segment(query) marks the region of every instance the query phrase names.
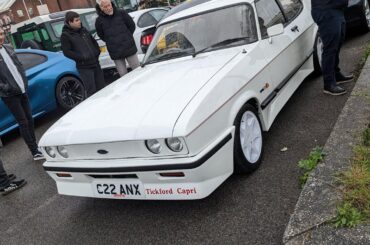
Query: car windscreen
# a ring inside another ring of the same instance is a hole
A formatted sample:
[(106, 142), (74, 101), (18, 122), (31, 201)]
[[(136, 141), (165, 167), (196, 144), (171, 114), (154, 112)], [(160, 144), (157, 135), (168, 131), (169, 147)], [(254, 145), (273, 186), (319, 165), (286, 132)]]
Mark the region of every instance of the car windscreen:
[(96, 12), (93, 12), (89, 13), (81, 15), (81, 18), (84, 19), (85, 19), (86, 24), (84, 23), (87, 30), (90, 31), (95, 31), (95, 23), (98, 16)]
[[(238, 45), (242, 45), (254, 42), (258, 40), (253, 9), (250, 5), (245, 4), (241, 4), (195, 15), (159, 26), (157, 30), (154, 38), (149, 48), (144, 63), (152, 63), (161, 60), (165, 60), (193, 54), (206, 48), (208, 52), (215, 49), (225, 48)], [(215, 44), (221, 43), (226, 40), (236, 40), (240, 40), (236, 42), (224, 42), (226, 44), (217, 46)]]
[(59, 38), (61, 37), (62, 32), (64, 24), (64, 21), (62, 20), (60, 21), (58, 21), (50, 23), (53, 31), (56, 37)]

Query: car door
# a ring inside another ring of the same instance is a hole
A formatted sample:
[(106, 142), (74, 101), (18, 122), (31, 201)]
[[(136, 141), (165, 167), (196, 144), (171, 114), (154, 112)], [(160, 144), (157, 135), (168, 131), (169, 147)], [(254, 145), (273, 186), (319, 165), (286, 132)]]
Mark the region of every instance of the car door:
[(314, 38), (315, 25), (312, 19), (311, 14), (310, 8), (307, 4), (308, 0), (303, 2), (307, 5), (304, 5), (302, 0), (278, 0), (284, 13), (286, 20), (285, 28), (287, 33), (291, 38), (293, 42), (293, 52), (300, 54), (298, 66), (302, 65), (313, 53), (314, 41), (313, 36)]
[(14, 120), (14, 117), (13, 117), (8, 109), (5, 105), (1, 99), (0, 102), (0, 135), (1, 135), (3, 131), (11, 126), (11, 122), (15, 121)]
[[(260, 29), (261, 39), (260, 45), (268, 64), (266, 70), (270, 75), (270, 85), (273, 89), (269, 90), (269, 96), (263, 101), (261, 106), (265, 115), (269, 120), (268, 128), (270, 127), (273, 121), (281, 109), (289, 98), (284, 101), (277, 103), (273, 103), (280, 94), (280, 92), (285, 86), (296, 70), (301, 65), (304, 58), (303, 44), (295, 41), (301, 34), (304, 30), (297, 26), (302, 24), (294, 20), (291, 21), (287, 20), (279, 1), (271, 0), (258, 0), (255, 2), (258, 19)], [(284, 28), (284, 32), (281, 34), (270, 38), (267, 33), (267, 29), (278, 24), (283, 24)]]
[(43, 88), (40, 82), (40, 75), (45, 69), (49, 67), (46, 63), (48, 60), (47, 56), (35, 53), (27, 52), (18, 52), (17, 56), (26, 71), (28, 82), (28, 94), (33, 114), (36, 114), (42, 111), (45, 105), (44, 100), (45, 96), (46, 88)]

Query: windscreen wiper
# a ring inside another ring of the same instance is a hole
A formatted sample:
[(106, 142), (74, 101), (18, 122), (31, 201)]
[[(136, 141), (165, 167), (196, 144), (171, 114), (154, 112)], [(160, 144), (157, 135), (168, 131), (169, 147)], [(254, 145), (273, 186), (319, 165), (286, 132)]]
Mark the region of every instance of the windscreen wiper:
[(238, 37), (240, 38), (236, 38), (228, 39), (224, 40), (211, 45), (211, 46), (205, 48), (198, 51), (194, 53), (193, 52), (193, 57), (195, 57), (199, 54), (204, 52), (208, 50), (216, 47), (230, 44), (236, 42), (244, 40), (245, 40), (249, 37)]
[(183, 51), (168, 53), (163, 54), (151, 60), (149, 60), (145, 62), (141, 65), (143, 67), (148, 64), (154, 63), (155, 62), (164, 60), (174, 58), (180, 57), (186, 55), (188, 55), (193, 54), (188, 51), (184, 51), (186, 50)]

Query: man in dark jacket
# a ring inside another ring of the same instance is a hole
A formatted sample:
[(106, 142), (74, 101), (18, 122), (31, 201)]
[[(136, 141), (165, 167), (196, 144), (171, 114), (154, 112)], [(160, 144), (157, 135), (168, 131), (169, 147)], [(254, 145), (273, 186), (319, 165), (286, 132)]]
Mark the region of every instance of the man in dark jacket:
[(348, 0), (312, 0), (312, 17), (319, 27), (319, 31), (323, 44), (322, 65), (322, 69), (324, 81), (324, 93), (332, 95), (341, 95), (346, 93), (346, 90), (337, 85), (343, 83), (352, 81), (354, 76), (344, 76), (341, 72), (339, 66), (339, 57), (340, 49), (345, 37), (345, 30), (346, 26), (344, 14), (344, 10), (348, 5)]
[(127, 73), (126, 59), (131, 69), (136, 69), (140, 65), (137, 54), (137, 49), (133, 35), (136, 27), (134, 22), (132, 19), (124, 10), (118, 9), (112, 4), (110, 0), (97, 0), (96, 10), (99, 16), (98, 17), (95, 24), (98, 36), (105, 42), (111, 58), (115, 63), (117, 69), (121, 77)]
[(0, 96), (4, 103), (12, 113), (19, 125), (20, 133), (32, 154), (35, 161), (38, 160), (44, 159), (43, 154), (38, 149), (34, 129), (34, 124), (30, 105), (27, 93), (28, 85), (24, 69), (12, 47), (4, 44), (5, 38), (5, 31), (0, 27)]
[(99, 63), (100, 48), (97, 42), (88, 31), (82, 26), (79, 14), (72, 11), (66, 12), (65, 20), (65, 24), (62, 31), (61, 40), (62, 50), (65, 56), (75, 61), (88, 97), (105, 86), (104, 75)]

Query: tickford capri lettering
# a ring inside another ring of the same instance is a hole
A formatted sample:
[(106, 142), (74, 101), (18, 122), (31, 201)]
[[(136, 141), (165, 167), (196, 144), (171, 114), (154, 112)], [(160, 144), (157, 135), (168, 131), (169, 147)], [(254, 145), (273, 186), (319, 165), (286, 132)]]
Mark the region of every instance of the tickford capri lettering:
[(184, 195), (197, 194), (196, 189), (197, 188), (187, 189), (181, 188), (177, 188), (177, 193), (180, 194)]
[(177, 188), (174, 192), (174, 189), (172, 188), (149, 188), (145, 189), (146, 194), (151, 195), (188, 195), (197, 194), (196, 188), (195, 187), (193, 188)]
[(98, 193), (104, 195), (126, 196), (131, 195), (142, 195), (140, 191), (139, 186), (138, 184), (127, 184), (123, 185), (121, 184), (118, 186), (117, 186), (113, 184), (98, 184), (96, 185), (97, 191)]
[(145, 189), (146, 193), (152, 195), (173, 195), (173, 191), (172, 188), (166, 189), (158, 188), (160, 189)]

